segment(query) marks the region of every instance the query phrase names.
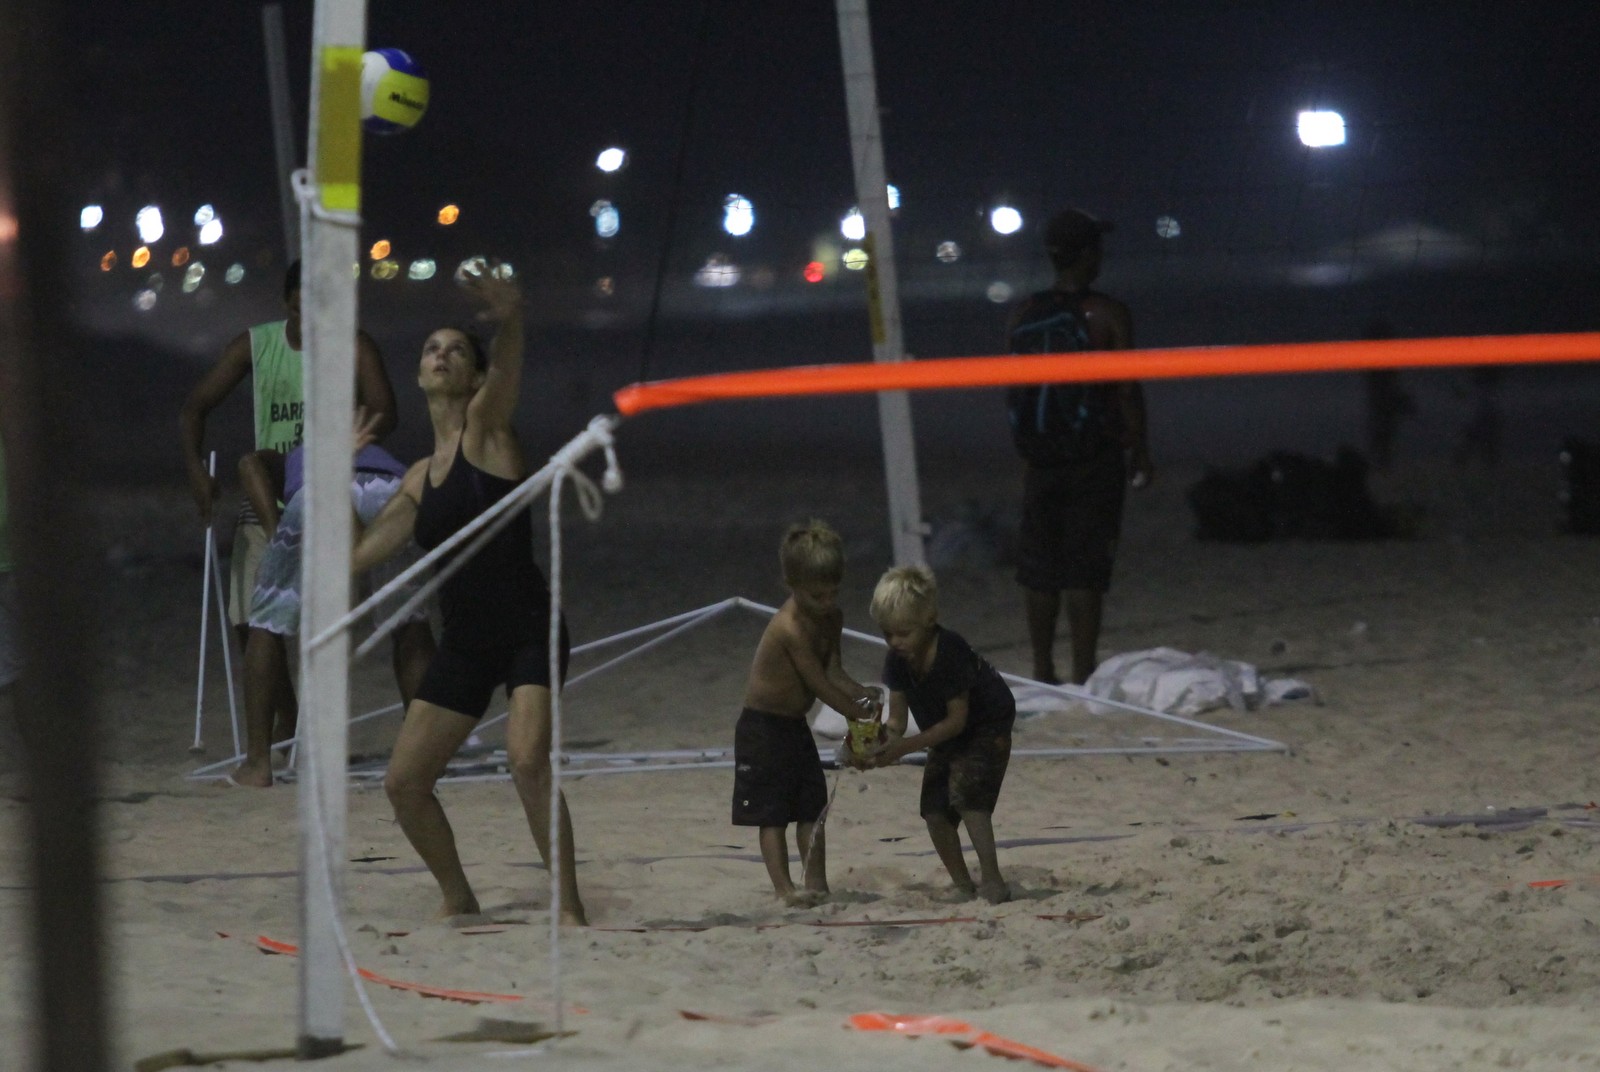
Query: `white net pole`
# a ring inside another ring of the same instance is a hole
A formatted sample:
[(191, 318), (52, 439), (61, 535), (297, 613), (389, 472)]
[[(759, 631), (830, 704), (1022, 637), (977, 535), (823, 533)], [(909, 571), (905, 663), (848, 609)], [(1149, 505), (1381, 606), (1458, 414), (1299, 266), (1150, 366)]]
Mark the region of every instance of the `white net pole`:
[[(887, 193), (887, 185), (867, 0), (836, 0), (836, 5), (857, 198), (865, 224), (866, 276), (874, 357), (877, 362), (900, 362), (905, 358)], [(896, 566), (925, 564), (918, 472), (909, 397), (906, 391), (878, 392), (879, 412), (885, 465), (893, 556)]]
[(344, 1047), (345, 982), (338, 933), (345, 841), (349, 642), (347, 632), (315, 648), (307, 642), (348, 610), (350, 597), (352, 426), (357, 308), (352, 265), (358, 263), (361, 137), (359, 95), (366, 12), (364, 0), (316, 0), (312, 55), (310, 121), (309, 180), (301, 185), (303, 259), (303, 351), (306, 412), (305, 459), (306, 529), (302, 565), (302, 685), (300, 742), (307, 775), (299, 780), (302, 925), (298, 1048), (303, 1059), (339, 1053)]

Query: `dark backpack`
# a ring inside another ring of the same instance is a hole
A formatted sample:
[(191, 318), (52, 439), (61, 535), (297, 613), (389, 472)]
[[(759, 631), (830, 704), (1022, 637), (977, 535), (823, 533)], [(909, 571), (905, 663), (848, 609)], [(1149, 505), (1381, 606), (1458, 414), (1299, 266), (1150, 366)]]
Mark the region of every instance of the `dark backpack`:
[[(1052, 467), (1093, 458), (1121, 443), (1116, 385), (1061, 383), (1011, 387), (1007, 393), (1007, 415), (1015, 446), (1020, 456), (1033, 466)], [(1009, 351), (1017, 354), (1074, 352), (1088, 349), (1089, 337), (1087, 321), (1082, 305), (1084, 295), (1052, 290), (1034, 294), (1020, 311), (1009, 338)]]

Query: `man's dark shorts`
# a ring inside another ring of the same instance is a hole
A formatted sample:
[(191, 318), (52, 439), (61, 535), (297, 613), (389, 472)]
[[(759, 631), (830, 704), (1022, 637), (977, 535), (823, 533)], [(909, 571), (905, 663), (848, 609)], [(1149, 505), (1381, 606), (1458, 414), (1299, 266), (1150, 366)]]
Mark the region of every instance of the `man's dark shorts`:
[(775, 827), (817, 821), (827, 804), (826, 782), (816, 743), (804, 718), (784, 717), (745, 707), (735, 728), (735, 778), (732, 808), (732, 823), (739, 826)]
[(1093, 458), (1059, 467), (1045, 468), (1029, 466), (1026, 471), (1022, 521), (1019, 536), (1017, 582), (1034, 591), (1086, 590), (1103, 593), (1109, 589), (1127, 486), (1126, 463), (1123, 450), (1114, 447)]
[(1013, 719), (1001, 723), (977, 728), (947, 743), (929, 749), (922, 782), (919, 813), (925, 817), (942, 815), (954, 826), (963, 812), (993, 813), (1009, 762)]
[[(544, 634), (536, 633), (520, 645), (491, 649), (475, 649), (454, 644), (447, 630), (416, 692), (416, 699), (474, 718), (481, 718), (486, 712), (497, 687), (504, 684), (507, 697), (520, 685), (534, 685), (548, 689), (550, 685), (548, 645)], [(570, 638), (563, 618), (559, 641), (559, 673), (564, 682), (570, 657)]]

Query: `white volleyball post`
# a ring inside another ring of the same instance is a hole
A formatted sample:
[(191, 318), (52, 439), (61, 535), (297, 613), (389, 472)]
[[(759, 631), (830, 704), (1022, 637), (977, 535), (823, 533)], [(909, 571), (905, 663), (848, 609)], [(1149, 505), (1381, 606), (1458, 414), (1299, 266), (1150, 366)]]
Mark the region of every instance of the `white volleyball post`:
[(361, 132), (360, 83), (366, 12), (365, 0), (316, 0), (313, 38), (307, 181), (296, 184), (301, 206), (303, 279), (303, 352), (306, 413), (305, 456), (306, 525), (302, 565), (300, 760), (304, 768), (298, 783), (300, 825), (302, 918), (298, 1049), (303, 1060), (343, 1051), (345, 978), (338, 938), (345, 852), (349, 637), (345, 629), (315, 644), (310, 642), (349, 610), (352, 521), (350, 501), (357, 293), (352, 267), (359, 262)]
[[(866, 270), (874, 359), (880, 363), (906, 360), (887, 197), (887, 185), (867, 0), (836, 0), (854, 173), (859, 209), (867, 226), (864, 247), (868, 255)], [(926, 531), (921, 515), (919, 483), (909, 395), (904, 391), (884, 391), (877, 394), (885, 465), (894, 564), (901, 566), (924, 564), (924, 538)]]

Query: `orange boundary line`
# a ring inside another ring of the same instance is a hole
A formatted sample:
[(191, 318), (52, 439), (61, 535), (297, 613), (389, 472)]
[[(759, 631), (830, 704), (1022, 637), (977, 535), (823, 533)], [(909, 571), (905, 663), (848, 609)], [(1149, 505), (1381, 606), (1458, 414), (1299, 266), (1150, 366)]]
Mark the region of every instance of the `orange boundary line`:
[[(523, 1003), (529, 1001), (526, 996), (452, 989), (398, 980), (358, 967), (358, 974), (365, 980), (398, 990), (417, 993), (421, 995), (471, 1004), (486, 1003)], [(297, 946), (263, 936), (257, 936), (254, 944), (264, 952), (298, 957), (299, 950)], [(589, 1012), (584, 1008), (573, 1005), (573, 1011), (580, 1014)]]
[(1449, 337), (1086, 352), (1038, 355), (1009, 355), (804, 366), (744, 371), (633, 384), (613, 394), (618, 413), (627, 417), (651, 410), (713, 401), (900, 390), (994, 387), (1029, 383), (1140, 380), (1300, 372), (1331, 372), (1367, 369), (1582, 362), (1600, 359), (1600, 333)]
[(855, 1030), (867, 1032), (887, 1032), (908, 1037), (928, 1035), (944, 1039), (959, 1047), (980, 1047), (993, 1054), (1010, 1058), (1028, 1060), (1046, 1067), (1065, 1069), (1071, 1072), (1100, 1072), (1095, 1068), (993, 1033), (976, 1028), (964, 1021), (938, 1015), (924, 1016), (905, 1016), (873, 1012), (854, 1014), (847, 1019), (846, 1026)]

